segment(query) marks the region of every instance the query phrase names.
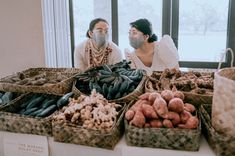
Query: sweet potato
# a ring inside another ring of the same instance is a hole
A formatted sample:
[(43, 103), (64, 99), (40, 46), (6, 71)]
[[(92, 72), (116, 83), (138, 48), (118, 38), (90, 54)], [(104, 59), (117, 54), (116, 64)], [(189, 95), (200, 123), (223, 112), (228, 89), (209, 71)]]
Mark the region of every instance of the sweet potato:
[(136, 104), (133, 104), (130, 108), (130, 110), (134, 110), (132, 111), (137, 112), (137, 110), (143, 111), (140, 109), (142, 109), (141, 104), (142, 106), (142, 100), (139, 100), (134, 103)]
[(125, 117), (128, 121), (133, 119), (133, 118), (135, 114), (135, 112), (134, 111), (130, 109), (131, 110), (129, 110), (125, 113)]
[(170, 100), (168, 104), (168, 109), (171, 111), (178, 112), (176, 113), (181, 113), (184, 109), (184, 104), (182, 100), (183, 99), (178, 98), (174, 98)]
[(142, 104), (142, 111), (145, 117), (148, 118), (158, 118), (157, 114), (152, 106), (147, 104)]
[(168, 120), (169, 118), (174, 126), (175, 126), (179, 124), (180, 122), (180, 117), (178, 113), (169, 111), (168, 114)]
[(148, 128), (151, 127), (150, 123), (145, 123), (144, 128)]
[(174, 97), (179, 98), (183, 100), (185, 99), (185, 97), (183, 93), (183, 92), (177, 90), (177, 89), (174, 85), (172, 89), (173, 95)]
[(179, 124), (178, 126), (179, 128), (194, 129), (198, 127), (199, 123), (199, 121), (197, 117), (193, 116), (191, 116), (186, 122), (185, 124)]
[(151, 127), (160, 128), (164, 125), (163, 124), (161, 120), (157, 119), (154, 119), (150, 121), (150, 123)]
[(192, 116), (188, 111), (184, 110), (180, 113), (180, 117), (181, 123), (185, 124), (188, 119)]
[(145, 118), (142, 112), (138, 110), (135, 114), (133, 119), (130, 121), (130, 125), (134, 125), (134, 126), (142, 128), (145, 124)]
[(168, 103), (170, 100), (174, 98), (173, 92), (170, 90), (163, 90), (161, 93), (161, 97)]
[(155, 92), (154, 92), (150, 94), (148, 100), (151, 104), (153, 104), (156, 98), (162, 97), (161, 96), (159, 93)]
[(173, 124), (172, 123), (169, 119), (164, 119), (163, 122), (163, 126), (167, 128), (174, 128)]
[(144, 100), (148, 100), (151, 93), (150, 92), (146, 92), (148, 93), (145, 93), (139, 96), (139, 99)]
[(149, 102), (151, 101), (145, 100), (141, 100), (141, 101), (142, 104), (153, 105)]
[(157, 112), (157, 115), (163, 118), (167, 118), (167, 116), (168, 110), (166, 101), (162, 98), (156, 98), (153, 105), (154, 110)]
[(184, 106), (184, 110), (188, 111), (188, 112), (192, 113), (196, 111), (196, 108), (194, 107), (195, 106), (189, 103), (185, 103)]

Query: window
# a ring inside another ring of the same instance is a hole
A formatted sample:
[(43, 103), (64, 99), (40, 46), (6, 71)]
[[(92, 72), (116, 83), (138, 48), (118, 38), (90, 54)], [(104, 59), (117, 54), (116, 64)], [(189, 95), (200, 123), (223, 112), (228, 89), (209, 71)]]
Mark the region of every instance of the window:
[[(113, 29), (111, 33), (112, 35), (112, 40), (117, 43), (122, 51), (126, 48), (130, 49), (128, 37), (128, 32), (130, 28), (129, 23), (141, 18), (148, 18), (152, 23), (154, 32), (160, 39), (162, 35), (167, 34), (171, 35), (178, 49), (180, 60), (180, 67), (201, 68), (218, 68), (218, 62), (222, 52), (228, 47), (232, 48), (235, 52), (235, 1), (231, 0), (206, 0), (208, 1), (200, 0), (189, 0), (185, 1), (173, 0), (137, 0), (134, 2), (130, 0), (101, 0), (97, 1), (93, 0), (71, 0), (73, 4), (74, 35), (75, 45), (85, 39), (85, 35), (89, 25), (89, 23), (93, 18), (100, 17), (105, 18), (110, 24)], [(222, 67), (228, 66), (232, 56), (228, 53)]]
[[(109, 0), (98, 0), (100, 1), (94, 0), (73, 0), (73, 6), (74, 34), (74, 44), (76, 45), (86, 39), (86, 33), (89, 28), (89, 24), (92, 19), (97, 18), (103, 18), (107, 20), (110, 25), (111, 25), (111, 1)], [(110, 39), (112, 39), (112, 36), (110, 36)]]
[(222, 0), (206, 0), (208, 1), (200, 0), (188, 0), (186, 1), (180, 1), (179, 6), (179, 28), (178, 45), (178, 49), (181, 61), (199, 61), (212, 62), (216, 62), (220, 61), (221, 53), (226, 47), (226, 43), (228, 16), (228, 8), (229, 0), (220, 1)]

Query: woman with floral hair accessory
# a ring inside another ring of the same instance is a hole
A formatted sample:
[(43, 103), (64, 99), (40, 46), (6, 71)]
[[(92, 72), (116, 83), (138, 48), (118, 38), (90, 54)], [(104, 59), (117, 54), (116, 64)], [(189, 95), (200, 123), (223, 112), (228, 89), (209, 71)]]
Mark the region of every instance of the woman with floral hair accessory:
[(127, 60), (131, 61), (131, 67), (133, 68), (146, 70), (147, 74), (151, 75), (153, 71), (162, 71), (167, 68), (179, 68), (179, 63), (178, 65), (179, 58), (178, 53), (173, 41), (169, 35), (164, 35), (160, 41), (158, 43), (157, 38), (157, 36), (153, 33), (152, 28), (152, 24), (146, 19), (140, 19), (130, 23), (131, 27), (129, 33), (129, 41), (130, 45), (135, 49), (131, 52), (130, 50), (126, 49), (125, 50), (125, 56)]
[(121, 51), (116, 44), (111, 41), (108, 40), (109, 34), (109, 26), (108, 22), (104, 19), (100, 18), (96, 18), (90, 22), (89, 29), (87, 32), (86, 37), (87, 35), (88, 39), (84, 41), (77, 46), (76, 46), (74, 54), (74, 66), (84, 71), (89, 68), (99, 66), (105, 64), (114, 64), (119, 62), (122, 61), (122, 56)]

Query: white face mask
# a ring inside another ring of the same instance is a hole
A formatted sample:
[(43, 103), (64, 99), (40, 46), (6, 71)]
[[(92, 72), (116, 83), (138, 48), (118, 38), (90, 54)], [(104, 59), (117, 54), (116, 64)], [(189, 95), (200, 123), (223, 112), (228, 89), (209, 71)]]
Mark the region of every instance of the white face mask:
[(106, 44), (106, 43), (108, 40), (108, 34), (105, 34), (97, 32), (93, 32), (93, 38), (96, 43), (97, 47), (99, 48)]
[(143, 44), (144, 42), (144, 38), (141, 34), (141, 37), (140, 35), (137, 37), (133, 37), (129, 36), (129, 41), (130, 45), (135, 49), (136, 49), (140, 48)]

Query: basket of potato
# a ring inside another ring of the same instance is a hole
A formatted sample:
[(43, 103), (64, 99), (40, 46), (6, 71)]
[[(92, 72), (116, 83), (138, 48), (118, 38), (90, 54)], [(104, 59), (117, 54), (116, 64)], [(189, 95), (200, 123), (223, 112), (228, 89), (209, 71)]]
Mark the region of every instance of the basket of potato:
[(193, 151), (197, 151), (199, 148), (199, 143), (201, 131), (200, 119), (197, 113), (197, 110), (193, 104), (187, 103), (184, 99), (184, 94), (177, 90), (173, 91), (169, 90), (164, 90), (161, 92), (151, 92), (142, 94), (137, 101), (133, 101), (133, 103), (129, 105), (129, 107), (125, 114), (125, 135), (126, 141), (128, 145), (146, 147), (150, 147), (172, 149)]

